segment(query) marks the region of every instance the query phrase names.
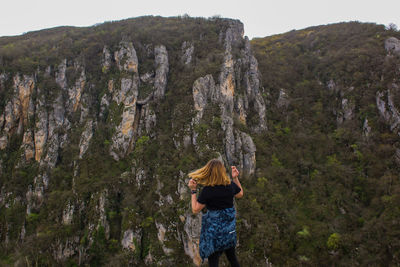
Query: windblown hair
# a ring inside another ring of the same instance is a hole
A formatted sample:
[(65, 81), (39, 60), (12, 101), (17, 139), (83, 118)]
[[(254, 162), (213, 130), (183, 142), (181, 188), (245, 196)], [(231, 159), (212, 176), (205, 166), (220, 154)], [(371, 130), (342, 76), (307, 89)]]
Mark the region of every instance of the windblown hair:
[(220, 160), (216, 159), (212, 159), (203, 167), (197, 170), (190, 173), (189, 172), (189, 177), (193, 179), (198, 183), (207, 186), (224, 185), (228, 185), (231, 183), (230, 179), (227, 175), (226, 170), (223, 164)]

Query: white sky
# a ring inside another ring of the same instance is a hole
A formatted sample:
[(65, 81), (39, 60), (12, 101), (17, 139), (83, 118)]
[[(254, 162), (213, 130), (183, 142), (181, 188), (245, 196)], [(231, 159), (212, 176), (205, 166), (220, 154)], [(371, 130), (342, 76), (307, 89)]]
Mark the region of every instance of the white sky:
[(244, 23), (245, 33), (250, 39), (254, 37), (262, 37), (285, 32), (295, 29), (301, 29), (311, 26), (347, 21), (373, 22), (386, 25), (393, 23), (400, 27), (400, 0), (229, 0), (112, 0), (108, 1), (100, 0), (2, 0), (0, 20), (0, 36), (19, 35), (25, 32), (60, 26), (90, 26), (94, 24), (112, 20), (118, 20), (146, 15), (176, 16), (186, 14), (195, 17), (210, 17), (214, 15), (239, 19)]

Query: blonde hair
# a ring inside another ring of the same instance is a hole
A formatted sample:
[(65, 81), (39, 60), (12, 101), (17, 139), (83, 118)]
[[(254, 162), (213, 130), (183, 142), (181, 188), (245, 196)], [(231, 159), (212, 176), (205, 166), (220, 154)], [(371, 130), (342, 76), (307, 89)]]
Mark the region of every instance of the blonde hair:
[(229, 177), (227, 176), (225, 167), (221, 161), (217, 159), (212, 159), (203, 167), (197, 170), (190, 173), (189, 172), (189, 177), (193, 179), (198, 183), (206, 186), (225, 185), (229, 185), (231, 182)]

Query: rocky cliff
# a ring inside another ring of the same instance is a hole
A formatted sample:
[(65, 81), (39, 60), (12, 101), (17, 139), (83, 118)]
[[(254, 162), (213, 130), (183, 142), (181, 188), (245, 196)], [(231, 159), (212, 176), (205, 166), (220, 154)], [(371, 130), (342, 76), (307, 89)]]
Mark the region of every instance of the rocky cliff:
[[(163, 136), (168, 136), (168, 127), (179, 127), (176, 132), (185, 132), (174, 139), (175, 150), (182, 151), (191, 149), (205, 160), (218, 154), (228, 165), (237, 164), (243, 171), (243, 177), (253, 176), (256, 168), (256, 149), (251, 134), (266, 131), (266, 106), (260, 86), (257, 62), (252, 53), (248, 39), (243, 37), (243, 25), (239, 21), (231, 20), (206, 21), (202, 19), (200, 28), (195, 34), (172, 40), (183, 44), (177, 48), (161, 38), (154, 42), (142, 41), (143, 36), (117, 35), (118, 41), (108, 42), (103, 40), (96, 57), (88, 59), (79, 51), (76, 57), (65, 57), (51, 64), (40, 65), (34, 71), (25, 73), (19, 70), (3, 71), (1, 77), (2, 90), (7, 91), (8, 95), (1, 110), (1, 144), (2, 158), (12, 170), (24, 172), (29, 168), (31, 172), (15, 179), (25, 179), (17, 194), (9, 185), (13, 179), (3, 175), (1, 204), (5, 211), (24, 207), (18, 222), (3, 221), (2, 239), (6, 244), (40, 235), (51, 240), (47, 251), (52, 261), (65, 262), (73, 259), (79, 264), (99, 261), (93, 250), (103, 241), (113, 246), (133, 264), (146, 263), (171, 264), (182, 252), (188, 256), (182, 262), (191, 262), (199, 266), (201, 262), (198, 251), (200, 216), (191, 216), (186, 185), (186, 173), (192, 168), (200, 167), (201, 161), (189, 164), (170, 177), (162, 170), (169, 164), (160, 164), (144, 157), (148, 145), (169, 146)], [(167, 119), (161, 107), (179, 111), (179, 104), (175, 105), (169, 102), (180, 100), (174, 87), (181, 75), (188, 77), (185, 82), (193, 89), (184, 92), (187, 96), (187, 121), (181, 125), (175, 125), (174, 118)], [(203, 49), (201, 42), (212, 42), (213, 68), (203, 67), (198, 51)], [(118, 168), (106, 178), (92, 172), (88, 164), (102, 165), (106, 161)], [(34, 220), (43, 221), (41, 215), (54, 206), (54, 218), (48, 220), (45, 229), (33, 228), (26, 232)], [(248, 127), (246, 118), (253, 111), (261, 122)], [(210, 116), (215, 119), (213, 134), (221, 132), (221, 136), (213, 137), (208, 128)], [(72, 233), (61, 236), (47, 227), (60, 227)], [(164, 147), (148, 156), (163, 160)], [(141, 201), (142, 189), (155, 196)], [(90, 189), (90, 185), (98, 178), (102, 185)], [(173, 216), (162, 210), (176, 210), (179, 216)], [(210, 25), (216, 33), (207, 37)], [(216, 138), (217, 146), (208, 145), (209, 141)], [(104, 153), (93, 157), (93, 153), (98, 153), (99, 146)], [(171, 68), (175, 68), (176, 77), (170, 74)], [(87, 60), (98, 62), (87, 66)], [(10, 153), (16, 154), (11, 164)], [(184, 23), (183, 18), (176, 23)], [(53, 203), (59, 197), (59, 203)]]
[[(383, 29), (380, 25), (343, 24), (312, 28), (251, 41), (244, 34), (243, 24), (238, 20), (224, 19), (143, 17), (84, 28), (63, 27), (29, 33), (22, 36), (0, 39), (0, 220), (1, 264), (20, 266), (88, 265), (125, 266), (201, 266), (198, 249), (201, 215), (191, 215), (187, 174), (214, 157), (220, 158), (227, 166), (238, 165), (246, 198), (237, 201), (239, 246), (238, 253), (242, 263), (249, 266), (311, 264), (349, 264), (354, 261), (372, 264), (379, 262), (398, 263), (398, 244), (393, 238), (395, 231), (388, 230), (388, 239), (375, 238), (383, 247), (369, 246), (369, 232), (380, 233), (389, 226), (398, 229), (396, 218), (399, 183), (395, 173), (400, 163), (399, 134), (399, 33)], [(385, 256), (364, 261), (372, 248), (386, 252)]]

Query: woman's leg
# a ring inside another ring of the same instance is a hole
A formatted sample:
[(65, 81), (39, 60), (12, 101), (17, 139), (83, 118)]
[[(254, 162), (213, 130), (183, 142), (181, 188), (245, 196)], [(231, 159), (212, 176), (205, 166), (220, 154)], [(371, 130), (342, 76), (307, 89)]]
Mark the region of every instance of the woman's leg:
[(237, 259), (235, 251), (235, 247), (232, 247), (224, 251), (232, 267), (240, 267), (239, 263)]
[(218, 251), (212, 254), (208, 257), (208, 262), (210, 267), (218, 267), (219, 265), (219, 258), (222, 253), (223, 252)]

